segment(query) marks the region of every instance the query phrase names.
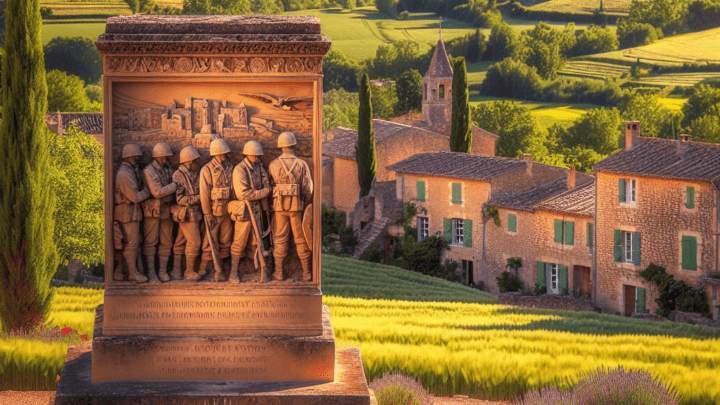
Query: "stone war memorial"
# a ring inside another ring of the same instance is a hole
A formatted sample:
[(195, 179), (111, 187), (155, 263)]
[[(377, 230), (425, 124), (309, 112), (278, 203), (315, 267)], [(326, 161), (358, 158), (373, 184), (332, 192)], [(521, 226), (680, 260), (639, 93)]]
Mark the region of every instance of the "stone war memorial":
[(70, 348), (58, 387), (55, 404), (371, 404), (358, 349), (336, 349), (328, 308), (322, 306), (320, 253), (322, 89), (322, 59), (331, 45), (315, 17), (253, 16), (167, 16), (135, 15), (108, 18), (106, 31), (95, 43), (104, 60), (104, 94), (106, 267), (104, 304), (97, 308), (93, 345)]

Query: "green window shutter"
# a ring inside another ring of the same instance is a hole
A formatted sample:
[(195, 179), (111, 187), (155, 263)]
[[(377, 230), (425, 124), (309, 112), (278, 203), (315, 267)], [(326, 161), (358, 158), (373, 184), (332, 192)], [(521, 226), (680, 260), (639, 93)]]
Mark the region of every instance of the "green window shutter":
[(559, 285), (559, 291), (561, 295), (566, 294), (569, 292), (568, 287), (568, 268), (567, 266), (559, 265), (559, 273), (558, 277)]
[(561, 220), (556, 220), (558, 219), (554, 220), (554, 242), (557, 243), (562, 243), (563, 233), (563, 221)]
[(635, 232), (632, 236), (632, 244), (633, 264), (637, 266), (640, 266), (641, 262), (641, 253), (640, 234), (639, 232)]
[(617, 262), (621, 262), (622, 260), (622, 232), (619, 230), (614, 230), (614, 261)]
[(417, 198), (416, 196), (417, 201), (424, 202), (425, 200), (425, 181), (417, 181), (416, 185), (417, 193)]
[(516, 227), (517, 219), (515, 214), (508, 214), (508, 230), (514, 232), (516, 232)]
[(689, 208), (695, 208), (694, 199), (695, 201), (694, 191), (694, 187), (687, 187), (687, 196), (686, 207)]
[(645, 298), (646, 292), (644, 288), (637, 287), (637, 312), (640, 313), (644, 313), (645, 311)]
[(468, 247), (472, 247), (472, 220), (466, 219), (464, 221), (464, 246)]
[(682, 236), (682, 269), (689, 270), (697, 270), (697, 238), (690, 236)]
[(565, 242), (563, 242), (567, 245), (574, 245), (574, 222), (565, 222), (564, 224)]
[(592, 247), (593, 231), (593, 224), (589, 222), (587, 223), (586, 242), (586, 246)]
[(451, 219), (447, 218), (443, 218), (443, 237), (448, 243), (452, 243), (452, 223)]
[(545, 263), (543, 262), (538, 261), (537, 264), (537, 283), (541, 286), (546, 286), (546, 276)]
[(461, 185), (460, 183), (452, 183), (452, 203), (457, 204), (462, 204)]
[(625, 192), (626, 192), (625, 179), (619, 179), (619, 184), (618, 188), (619, 194), (619, 200), (620, 202), (624, 202), (626, 201)]

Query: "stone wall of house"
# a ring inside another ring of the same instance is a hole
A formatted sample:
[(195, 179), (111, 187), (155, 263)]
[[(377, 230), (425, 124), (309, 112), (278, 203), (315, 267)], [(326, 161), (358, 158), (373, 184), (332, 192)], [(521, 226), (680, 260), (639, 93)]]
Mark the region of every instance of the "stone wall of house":
[(334, 185), (333, 198), (333, 203), (336, 210), (345, 212), (347, 214), (353, 212), (355, 205), (359, 200), (360, 188), (358, 181), (358, 171), (356, 161), (347, 159), (335, 158), (333, 166), (333, 181)]
[(326, 206), (330, 207), (334, 207), (334, 158), (328, 156), (322, 155), (322, 201)]
[[(489, 184), (483, 181), (460, 179), (452, 179), (443, 177), (425, 176), (398, 173), (398, 184), (402, 191), (403, 203), (412, 202), (417, 206), (418, 216), (427, 217), (429, 222), (429, 235), (443, 235), (443, 219), (461, 218), (472, 221), (472, 247), (452, 245), (450, 251), (443, 252), (443, 260), (447, 258), (459, 262), (465, 260), (474, 262), (474, 275), (477, 275), (478, 269), (476, 261), (479, 247), (482, 242), (481, 210), (489, 195)], [(462, 192), (462, 204), (452, 204), (452, 183), (460, 183)], [(417, 201), (417, 181), (425, 181), (426, 189), (424, 202)], [(417, 226), (417, 216), (413, 221), (413, 226)]]
[(595, 311), (595, 307), (591, 300), (566, 296), (562, 297), (554, 295), (548, 295), (534, 296), (524, 295), (517, 292), (515, 293), (508, 293), (500, 294), (498, 298), (498, 304), (505, 305), (511, 305), (526, 308), (555, 309), (577, 311)]
[[(597, 276), (598, 306), (617, 312), (624, 312), (624, 285), (646, 288), (645, 308), (653, 312), (657, 307), (655, 300), (659, 295), (656, 287), (637, 274), (651, 263), (662, 266), (678, 280), (683, 280), (692, 285), (700, 285), (699, 280), (706, 272), (714, 271), (715, 251), (712, 225), (715, 213), (715, 191), (709, 182), (662, 179), (600, 172), (597, 175)], [(640, 233), (641, 264), (637, 267), (631, 263), (616, 263), (613, 256), (614, 230)], [(698, 270), (681, 270), (681, 237), (684, 235), (697, 237), (697, 260)], [(636, 180), (636, 203), (619, 203), (619, 187), (618, 182), (620, 178)], [(686, 186), (692, 186), (695, 190), (695, 209), (686, 208)], [(707, 292), (711, 295), (711, 288), (706, 285)]]
[[(574, 215), (554, 213), (539, 210), (534, 213), (534, 230), (533, 234), (534, 240), (535, 258), (532, 266), (535, 271), (532, 286), (537, 282), (537, 262), (552, 263), (568, 267), (568, 294), (580, 294), (583, 274), (590, 279), (590, 288), (588, 294), (592, 294), (592, 247), (587, 245), (587, 223), (593, 223), (593, 218)], [(562, 220), (564, 225), (573, 222), (574, 237), (571, 245), (564, 238), (562, 243), (557, 243), (554, 238), (555, 226), (555, 220)], [(576, 268), (578, 273), (578, 280), (575, 280)], [(587, 269), (584, 273), (580, 266)]]
[[(533, 213), (529, 212), (499, 208), (500, 227), (496, 225), (492, 217), (486, 217), (481, 226), (484, 233), (484, 256), (481, 245), (477, 250), (482, 256), (481, 264), (476, 269), (476, 279), (484, 281), (486, 290), (494, 294), (498, 294), (499, 290), (496, 279), (506, 268), (507, 258), (518, 257), (522, 258), (522, 266), (518, 270), (518, 275), (526, 287), (532, 289), (536, 281), (535, 266), (535, 255), (533, 242), (534, 224)], [(514, 214), (517, 220), (515, 232), (508, 230), (508, 214)]]
[(420, 153), (436, 152), (449, 149), (449, 138), (420, 129), (410, 129), (404, 131), (401, 135), (389, 137), (377, 143), (377, 154), (378, 158), (377, 181), (390, 181), (395, 180), (396, 176), (395, 172), (386, 170), (386, 167), (393, 164)]
[(489, 132), (483, 130), (477, 127), (473, 126), (472, 131), (472, 139), (471, 152), (472, 154), (490, 156), (495, 156), (496, 138), (492, 136)]
[(720, 328), (720, 320), (711, 320), (702, 316), (698, 314), (678, 311), (674, 311), (670, 313), (669, 318), (676, 322), (698, 324), (718, 328)]

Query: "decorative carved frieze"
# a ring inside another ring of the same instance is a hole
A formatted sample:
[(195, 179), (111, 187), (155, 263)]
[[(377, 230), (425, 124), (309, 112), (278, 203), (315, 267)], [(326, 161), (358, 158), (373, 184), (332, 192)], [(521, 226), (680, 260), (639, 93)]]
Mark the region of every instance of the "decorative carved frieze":
[(304, 73), (319, 74), (322, 70), (322, 57), (316, 57), (184, 57), (160, 57), (150, 56), (146, 57), (128, 56), (107, 56), (105, 60), (105, 70), (109, 73), (178, 73), (182, 74), (207, 73), (246, 74), (273, 73)]

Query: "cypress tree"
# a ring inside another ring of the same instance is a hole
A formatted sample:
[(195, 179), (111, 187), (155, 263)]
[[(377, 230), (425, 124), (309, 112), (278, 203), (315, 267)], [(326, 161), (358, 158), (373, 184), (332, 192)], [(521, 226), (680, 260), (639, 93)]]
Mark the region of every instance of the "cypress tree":
[(2, 59), (2, 98), (4, 110), (0, 130), (0, 319), (3, 331), (32, 328), (45, 320), (52, 296), (50, 281), (59, 264), (53, 239), (55, 198), (51, 177), (49, 146), (50, 134), (46, 126), (47, 90), (41, 32), (40, 0), (8, 0), (6, 11), (6, 49)]
[(470, 152), (472, 143), (472, 136), (469, 109), (469, 99), (467, 75), (465, 61), (464, 57), (459, 57), (454, 61), (453, 72), (454, 74), (452, 87), (453, 97), (452, 123), (450, 145), (452, 151), (461, 152)]
[(376, 178), (377, 166), (377, 160), (375, 139), (372, 127), (372, 109), (370, 83), (368, 75), (364, 74), (360, 82), (359, 103), (358, 140), (356, 148), (356, 156), (358, 168), (358, 179), (361, 191), (360, 197), (367, 196)]

